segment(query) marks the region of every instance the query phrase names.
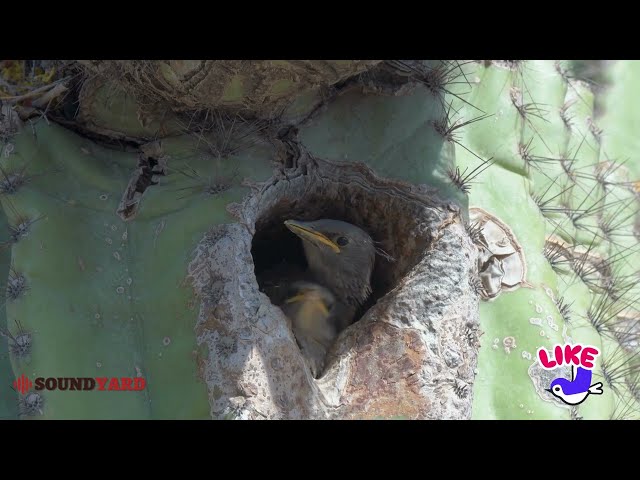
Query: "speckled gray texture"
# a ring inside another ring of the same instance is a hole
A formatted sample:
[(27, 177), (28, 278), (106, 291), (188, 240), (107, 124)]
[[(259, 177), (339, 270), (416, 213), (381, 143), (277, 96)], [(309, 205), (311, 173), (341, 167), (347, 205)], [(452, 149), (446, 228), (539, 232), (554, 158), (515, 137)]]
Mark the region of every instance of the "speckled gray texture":
[[(229, 205), (229, 210), (237, 219), (237, 223), (215, 227), (200, 241), (188, 273), (201, 306), (197, 328), (198, 342), (208, 347), (209, 357), (203, 370), (214, 418), (287, 418), (401, 418), (467, 419), (471, 414), (473, 384), (479, 346), (475, 332), (478, 325), (478, 299), (469, 282), (477, 262), (477, 253), (462, 224), (459, 208), (441, 201), (435, 189), (380, 178), (362, 163), (336, 163), (315, 158), (304, 152), (292, 168), (279, 170), (270, 181), (256, 185), (242, 204)], [(340, 218), (365, 228), (394, 261), (380, 257), (373, 276), (377, 278), (378, 300), (357, 323), (342, 332), (329, 354), (324, 376), (314, 381), (300, 354), (286, 317), (260, 292), (251, 255), (252, 236), (264, 226), (290, 218), (307, 219), (323, 217)]]

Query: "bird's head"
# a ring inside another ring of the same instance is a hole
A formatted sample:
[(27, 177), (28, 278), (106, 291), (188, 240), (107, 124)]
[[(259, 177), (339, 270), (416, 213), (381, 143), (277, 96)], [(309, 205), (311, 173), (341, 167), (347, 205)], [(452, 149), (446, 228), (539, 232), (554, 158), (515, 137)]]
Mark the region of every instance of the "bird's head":
[(290, 304), (305, 305), (308, 310), (321, 317), (328, 317), (334, 305), (335, 299), (329, 290), (317, 284), (300, 281), (293, 283), (290, 287), (290, 291), (291, 295), (286, 299), (285, 303)]
[(550, 388), (546, 390), (558, 398), (563, 399), (565, 394), (563, 387), (568, 385), (570, 383), (569, 380), (562, 378), (558, 378), (551, 383)]
[(319, 282), (331, 289), (333, 293), (345, 303), (355, 306), (362, 304), (371, 292), (370, 280), (375, 262), (376, 248), (372, 239), (365, 231), (356, 226), (346, 222), (330, 219), (323, 219), (309, 222), (290, 220), (284, 222), (288, 229), (302, 239), (306, 257), (310, 269)]
[(285, 301), (281, 308), (283, 312), (291, 322), (296, 339), (301, 342), (312, 340), (327, 348), (333, 343), (338, 332), (335, 322), (335, 299), (332, 293), (327, 289), (318, 284), (304, 281), (293, 282), (289, 287), (290, 296)]

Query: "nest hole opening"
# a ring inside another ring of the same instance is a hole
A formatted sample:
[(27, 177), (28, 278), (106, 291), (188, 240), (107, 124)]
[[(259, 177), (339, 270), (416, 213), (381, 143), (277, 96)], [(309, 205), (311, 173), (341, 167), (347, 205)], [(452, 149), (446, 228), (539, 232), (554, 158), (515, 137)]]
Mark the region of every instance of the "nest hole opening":
[(306, 271), (308, 267), (301, 239), (284, 225), (285, 220), (310, 221), (322, 219), (331, 219), (344, 221), (360, 227), (372, 237), (377, 251), (371, 279), (371, 293), (365, 302), (358, 309), (352, 323), (358, 322), (374, 304), (398, 285), (401, 280), (421, 259), (433, 241), (430, 225), (435, 219), (429, 215), (425, 205), (410, 201), (398, 195), (389, 195), (380, 190), (352, 184), (342, 185), (336, 182), (328, 185), (326, 181), (316, 188), (307, 188), (304, 194), (298, 197), (284, 196), (268, 202), (269, 206), (257, 217), (252, 244), (252, 253), (256, 277), (261, 291), (266, 294), (274, 305), (281, 305), (287, 294), (287, 282), (281, 279), (295, 279)]

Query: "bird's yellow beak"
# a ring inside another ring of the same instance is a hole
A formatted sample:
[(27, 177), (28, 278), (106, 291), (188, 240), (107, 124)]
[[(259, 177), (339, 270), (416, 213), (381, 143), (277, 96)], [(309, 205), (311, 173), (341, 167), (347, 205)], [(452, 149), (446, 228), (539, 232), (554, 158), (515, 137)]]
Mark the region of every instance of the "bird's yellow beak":
[(292, 220), (288, 220), (284, 222), (285, 226), (295, 234), (304, 239), (314, 242), (319, 242), (331, 248), (336, 253), (340, 253), (340, 248), (338, 245), (323, 234), (302, 222), (297, 222)]

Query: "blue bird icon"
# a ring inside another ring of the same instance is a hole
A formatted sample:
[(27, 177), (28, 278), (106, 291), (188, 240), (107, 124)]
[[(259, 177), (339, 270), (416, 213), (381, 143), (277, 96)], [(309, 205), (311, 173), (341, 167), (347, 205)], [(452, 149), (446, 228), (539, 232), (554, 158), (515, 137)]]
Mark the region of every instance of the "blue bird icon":
[(572, 380), (570, 381), (564, 378), (558, 378), (553, 380), (548, 391), (568, 405), (578, 405), (585, 401), (589, 394), (599, 395), (603, 393), (601, 381), (591, 385), (592, 375), (592, 371), (581, 367), (577, 367), (577, 375), (573, 365), (571, 366), (572, 376)]

